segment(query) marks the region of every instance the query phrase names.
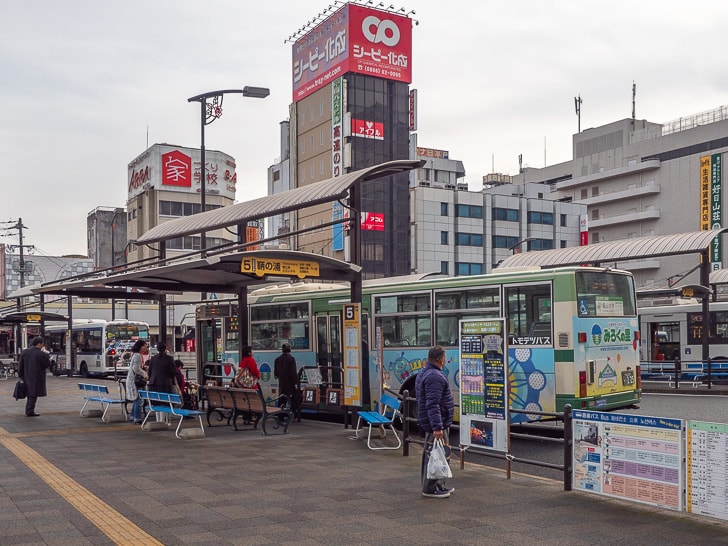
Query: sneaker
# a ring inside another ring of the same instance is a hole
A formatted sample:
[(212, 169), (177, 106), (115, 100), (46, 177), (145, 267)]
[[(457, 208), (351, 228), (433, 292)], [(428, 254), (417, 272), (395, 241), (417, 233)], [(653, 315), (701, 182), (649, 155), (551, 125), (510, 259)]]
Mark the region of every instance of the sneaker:
[(455, 488), (453, 487), (447, 488), (449, 487), (446, 487), (442, 488), (438, 488), (438, 491), (443, 492), (447, 492), (445, 493), (451, 494), (455, 492)]
[(427, 492), (423, 492), (422, 494), (424, 497), (439, 498), (447, 498), (450, 496), (450, 492), (446, 490), (435, 490), (437, 491), (431, 493)]

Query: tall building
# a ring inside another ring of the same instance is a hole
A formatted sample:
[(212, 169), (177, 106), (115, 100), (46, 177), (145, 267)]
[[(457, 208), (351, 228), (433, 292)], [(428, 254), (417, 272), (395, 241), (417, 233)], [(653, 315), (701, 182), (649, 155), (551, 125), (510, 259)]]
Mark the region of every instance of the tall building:
[[(412, 20), (403, 15), (355, 4), (344, 4), (323, 21), (296, 38), (292, 51), (293, 99), (290, 109), (290, 188), (296, 188), (390, 160), (409, 159), (409, 84), (411, 80)], [(409, 274), (410, 257), (408, 194), (409, 174), (404, 173), (361, 184), (361, 216), (372, 213), (383, 219), (381, 230), (363, 230), (361, 243), (362, 263), (365, 277), (370, 278)], [(343, 224), (300, 235), (292, 242), (297, 249), (326, 255), (345, 260), (349, 258), (348, 235)], [(290, 230), (308, 228), (345, 217), (345, 207), (337, 203), (311, 208), (292, 215)]]
[(97, 207), (87, 215), (87, 248), (88, 256), (92, 261), (96, 270), (120, 266), (126, 264), (127, 226), (125, 209), (118, 207)]
[[(157, 255), (157, 251), (144, 246), (138, 246), (133, 243), (139, 236), (157, 225), (176, 218), (202, 212), (200, 198), (201, 181), (200, 150), (165, 144), (154, 144), (131, 162), (128, 167), (127, 229), (128, 242), (127, 263)], [(205, 174), (206, 182), (206, 211), (233, 204), (236, 190), (236, 165), (233, 157), (220, 151), (206, 150)], [(201, 249), (201, 238), (198, 234), (166, 241), (167, 256)], [(206, 247), (210, 248), (226, 242), (233, 242), (233, 236), (224, 229), (206, 232)]]
[[(587, 204), (589, 243), (613, 241), (645, 236), (664, 235), (700, 230), (727, 225), (722, 218), (727, 192), (723, 191), (722, 160), (728, 150), (728, 106), (662, 124), (628, 118), (573, 134), (573, 157), (571, 161), (536, 169), (527, 168), (514, 178), (514, 182), (538, 182), (549, 186), (548, 198)], [(684, 276), (690, 282), (699, 282), (698, 272), (690, 272), (697, 264), (696, 260), (679, 257), (653, 257), (616, 263), (620, 267), (634, 272), (639, 287), (663, 287)], [(721, 235), (716, 241), (711, 258), (713, 270), (728, 266)]]

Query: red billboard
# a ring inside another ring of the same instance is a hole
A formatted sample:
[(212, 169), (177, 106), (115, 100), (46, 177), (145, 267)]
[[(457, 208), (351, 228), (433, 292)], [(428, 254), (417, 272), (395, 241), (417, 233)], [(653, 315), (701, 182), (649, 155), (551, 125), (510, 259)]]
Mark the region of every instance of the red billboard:
[(384, 140), (384, 122), (375, 122), (356, 119), (352, 119), (352, 136), (381, 140)]
[(384, 231), (384, 214), (382, 213), (363, 212), (361, 222), (361, 229), (363, 230)]
[(346, 4), (296, 42), (292, 49), (293, 101), (298, 101), (328, 84), (334, 79), (348, 72), (353, 72), (411, 83), (412, 20), (407, 17), (354, 4)]
[(161, 185), (184, 187), (191, 187), (192, 183), (192, 162), (191, 157), (178, 150), (175, 150), (161, 155), (162, 170)]

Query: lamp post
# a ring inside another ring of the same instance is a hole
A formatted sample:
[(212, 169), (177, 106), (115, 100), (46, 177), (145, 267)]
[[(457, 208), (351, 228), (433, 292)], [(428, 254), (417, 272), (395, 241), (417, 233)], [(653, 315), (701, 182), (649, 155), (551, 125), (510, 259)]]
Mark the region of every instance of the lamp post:
[[(241, 94), (245, 97), (258, 98), (264, 98), (268, 96), (270, 92), (268, 88), (258, 87), (246, 86), (242, 89), (233, 89), (213, 91), (188, 98), (188, 102), (199, 102), (201, 107), (201, 115), (200, 119), (201, 131), (200, 162), (201, 162), (200, 173), (200, 196), (201, 212), (205, 212), (206, 204), (205, 126), (210, 124), (222, 115), (222, 107), (223, 99), (225, 94)], [(201, 256), (205, 257), (206, 241), (206, 233), (203, 231), (200, 235)], [(213, 99), (209, 102), (208, 103), (208, 99)]]
[(508, 246), (508, 250), (512, 252), (512, 254), (515, 254), (520, 253), (520, 245), (527, 242), (534, 240), (534, 237), (528, 237), (518, 241), (509, 247)]

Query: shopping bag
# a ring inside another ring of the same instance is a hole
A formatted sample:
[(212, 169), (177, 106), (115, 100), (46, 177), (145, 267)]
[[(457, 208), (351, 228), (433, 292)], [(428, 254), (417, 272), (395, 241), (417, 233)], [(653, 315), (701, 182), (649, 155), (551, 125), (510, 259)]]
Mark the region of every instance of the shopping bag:
[(13, 393), (13, 397), (17, 400), (26, 398), (28, 393), (27, 386), (22, 379), (18, 379), (15, 385)]
[(444, 446), (442, 440), (436, 439), (431, 450), (427, 467), (427, 479), (434, 480), (448, 478), (452, 478), (452, 473), (447, 458)]

